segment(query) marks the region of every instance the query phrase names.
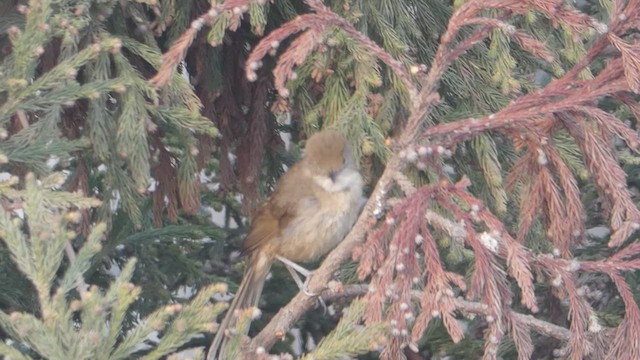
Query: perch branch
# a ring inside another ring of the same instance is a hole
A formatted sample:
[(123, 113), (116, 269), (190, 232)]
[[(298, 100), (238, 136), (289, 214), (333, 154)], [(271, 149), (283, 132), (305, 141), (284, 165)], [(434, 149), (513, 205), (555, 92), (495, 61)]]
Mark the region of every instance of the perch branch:
[[(339, 246), (329, 254), (318, 269), (314, 271), (308, 285), (308, 293), (319, 294), (325, 290), (334, 273), (339, 269), (340, 265), (350, 257), (355, 246), (363, 241), (366, 230), (375, 219), (372, 214), (374, 209), (377, 205), (375, 200), (377, 196), (382, 197), (393, 180), (394, 173), (402, 169), (402, 161), (395, 155), (390, 161), (385, 171), (380, 179), (353, 229)], [(270, 321), (251, 341), (243, 350), (240, 359), (253, 359), (259, 346), (267, 349), (271, 348), (280, 336), (288, 331), (303, 314), (314, 306), (317, 296), (310, 296), (301, 291), (284, 307)]]
[[(375, 220), (374, 209), (378, 206), (376, 199), (382, 199), (388, 191), (388, 186), (393, 183), (397, 173), (401, 172), (404, 166), (404, 160), (395, 151), (364, 208), (354, 227), (341, 244), (328, 255), (321, 265), (314, 273), (309, 282), (308, 287), (309, 292), (313, 294), (319, 294), (325, 289), (333, 274), (339, 269), (340, 265), (350, 257), (355, 247), (363, 241), (366, 231)], [(396, 146), (401, 148), (412, 145), (418, 138), (420, 125), (433, 107), (440, 100), (436, 89), (443, 74), (454, 59), (451, 55), (445, 55), (448, 45), (441, 46), (427, 77), (422, 80), (422, 89), (418, 94), (410, 85), (412, 107), (407, 121), (407, 125), (400, 134)], [(288, 331), (300, 317), (314, 305), (315, 297), (309, 296), (301, 292), (276, 314), (263, 330), (252, 339), (248, 345), (243, 348), (240, 358), (250, 359), (255, 357), (255, 351), (260, 347), (268, 350), (275, 344), (276, 340)], [(306, 2), (318, 12), (329, 11), (317, 1), (311, 0)], [(383, 49), (376, 46), (376, 54), (383, 60), (393, 58)], [(480, 30), (474, 38), (484, 34), (486, 30)], [(406, 74), (398, 68), (399, 75)], [(370, 49), (372, 43), (365, 41)], [(362, 36), (355, 37), (362, 42)], [(396, 65), (393, 61), (387, 65)]]

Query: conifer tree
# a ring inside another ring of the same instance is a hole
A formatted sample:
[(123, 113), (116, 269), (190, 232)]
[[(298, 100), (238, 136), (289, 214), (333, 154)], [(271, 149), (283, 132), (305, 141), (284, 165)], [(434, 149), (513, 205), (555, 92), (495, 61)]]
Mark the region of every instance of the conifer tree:
[[(349, 356), (484, 359), (511, 358), (640, 359), (635, 333), (640, 329), (636, 284), (640, 247), (634, 234), (640, 225), (640, 213), (636, 201), (640, 67), (637, 34), (640, 24), (639, 1), (479, 0), (445, 2), (434, 0), (326, 0), (127, 1), (9, 0), (0, 2), (0, 176), (0, 307), (0, 355), (12, 358), (102, 358), (203, 356), (224, 305), (225, 281), (233, 292), (243, 264), (235, 255), (252, 215), (310, 135), (323, 128), (335, 128), (349, 137), (367, 181), (369, 200), (353, 230), (311, 275), (308, 292), (299, 292), (278, 266), (266, 287), (259, 320), (255, 308), (243, 311), (229, 342), (239, 358), (266, 358), (268, 353), (284, 352), (318, 360)], [(317, 299), (317, 293), (330, 305), (328, 316), (313, 308)], [(241, 335), (251, 325), (250, 340)]]

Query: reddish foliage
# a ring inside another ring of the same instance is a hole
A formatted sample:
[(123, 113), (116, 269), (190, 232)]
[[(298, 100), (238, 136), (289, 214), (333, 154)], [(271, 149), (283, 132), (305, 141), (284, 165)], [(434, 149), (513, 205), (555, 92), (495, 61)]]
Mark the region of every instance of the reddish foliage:
[[(595, 343), (608, 348), (596, 351), (611, 358), (639, 358), (640, 350), (634, 333), (640, 329), (640, 312), (622, 272), (640, 269), (640, 245), (636, 242), (624, 245), (640, 224), (640, 212), (633, 202), (612, 144), (613, 134), (622, 138), (633, 151), (640, 151), (640, 142), (636, 133), (613, 115), (594, 106), (605, 95), (618, 100), (638, 116), (640, 109), (629, 93), (640, 92), (640, 45), (632, 34), (640, 25), (640, 2), (616, 0), (606, 25), (559, 0), (479, 0), (464, 2), (452, 16), (427, 73), (419, 66), (407, 68), (319, 1), (306, 0), (313, 12), (294, 19), (264, 37), (247, 57), (245, 72), (249, 80), (256, 80), (264, 58), (294, 34), (298, 37), (280, 54), (274, 70), (274, 84), (281, 97), (288, 97), (287, 81), (296, 77), (295, 68), (322, 44), (326, 28), (336, 26), (373, 53), (403, 81), (411, 100), (410, 115), (393, 144), (395, 153), (383, 182), (374, 192), (375, 209), (355, 229), (367, 237), (353, 252), (353, 258), (359, 261), (359, 279), (370, 277), (368, 322), (389, 321), (393, 336), (382, 357), (399, 358), (404, 344), (413, 344), (422, 336), (431, 319), (439, 316), (455, 342), (465, 335), (455, 317), (462, 304), (455, 294), (480, 303), (487, 323), (484, 358), (495, 358), (500, 341), (509, 331), (523, 360), (533, 353), (529, 329), (547, 333), (566, 342), (566, 357), (579, 360), (593, 352)], [(543, 88), (518, 97), (495, 114), (438, 124), (425, 129), (425, 119), (439, 99), (438, 90), (443, 74), (453, 62), (495, 30), (500, 30), (533, 56), (552, 62), (554, 57), (543, 42), (507, 23), (513, 16), (526, 14), (535, 10), (542, 13), (556, 26), (561, 25), (577, 34), (592, 30), (600, 35), (575, 66)], [(521, 155), (508, 174), (507, 187), (521, 192), (517, 229), (510, 229), (468, 190), (469, 180), (463, 177), (456, 185), (448, 182), (440, 158), (460, 143), (489, 130), (510, 139)], [(581, 201), (577, 181), (552, 140), (559, 131), (569, 134), (580, 150), (586, 168), (603, 199), (613, 233), (608, 245), (615, 249), (610, 257), (595, 262), (573, 259), (573, 249), (585, 239), (585, 208)], [(614, 331), (602, 333), (593, 309), (578, 289), (576, 271), (607, 274), (626, 305), (625, 319)], [(554, 295), (567, 300), (569, 308), (570, 336), (549, 325), (535, 325), (510, 309), (515, 295), (510, 286), (510, 277), (517, 283), (522, 305), (534, 314), (539, 310), (534, 285), (534, 273), (538, 282), (549, 281)], [(462, 275), (447, 270), (434, 239), (444, 238), (473, 251), (473, 270), (468, 285)], [(159, 85), (165, 83), (203, 23), (210, 23), (214, 15), (210, 12), (202, 16), (165, 56), (165, 64), (153, 82)], [(525, 247), (525, 239), (539, 218), (554, 249), (552, 254), (535, 253)], [(415, 189), (401, 170), (415, 162), (441, 177), (442, 181)], [(235, 138), (235, 111), (230, 100), (223, 97), (217, 121), (225, 137)], [(252, 127), (247, 138), (260, 144), (243, 155), (260, 156), (266, 135), (262, 123)], [(597, 60), (605, 65), (592, 80), (578, 76)], [(256, 164), (247, 158), (243, 160), (244, 174), (255, 174)], [(213, 9), (222, 10), (248, 1), (229, 1)], [(460, 29), (473, 26), (470, 36), (461, 36)], [(223, 158), (231, 145), (222, 140)], [(390, 188), (399, 199), (389, 201)], [(606, 346), (602, 336), (610, 336), (610, 347)], [(229, 171), (223, 159), (222, 172)]]
[[(629, 107), (635, 115), (640, 112), (628, 92), (638, 92), (640, 71), (636, 41), (629, 43), (618, 35), (638, 24), (640, 3), (617, 4), (610, 23), (606, 26), (558, 1), (471, 2), (465, 3), (453, 16), (429, 73), (421, 78), (423, 88), (414, 103), (413, 114), (406, 131), (418, 129), (422, 115), (434, 102), (433, 93), (444, 70), (459, 55), (485, 37), (489, 29), (500, 29), (533, 55), (548, 61), (553, 59), (542, 43), (502, 21), (511, 14), (525, 13), (535, 7), (556, 23), (561, 23), (579, 32), (592, 27), (602, 34), (581, 62), (563, 76), (542, 89), (522, 96), (498, 112), (481, 119), (465, 119), (428, 128), (421, 135), (429, 141), (431, 150), (439, 146), (450, 147), (481, 132), (496, 131), (508, 136), (523, 154), (512, 168), (506, 184), (512, 189), (522, 186), (523, 193), (516, 239), (512, 238), (499, 219), (467, 191), (465, 183), (429, 185), (419, 189), (388, 211), (386, 222), (368, 233), (367, 240), (353, 255), (361, 261), (360, 276), (372, 274), (371, 304), (381, 308), (372, 313), (372, 320), (380, 320), (387, 302), (392, 302), (385, 313), (392, 325), (404, 325), (395, 303), (405, 301), (406, 283), (390, 265), (399, 256), (398, 245), (416, 237), (419, 228), (426, 260), (419, 264), (404, 259), (410, 273), (420, 272), (423, 280), (416, 287), (423, 293), (411, 340), (396, 333), (401, 341), (417, 341), (433, 316), (441, 316), (455, 342), (463, 335), (447, 318), (456, 308), (446, 295), (460, 290), (470, 299), (477, 299), (488, 306), (485, 358), (494, 358), (497, 345), (505, 332), (510, 331), (522, 358), (528, 358), (533, 349), (526, 325), (505, 311), (513, 298), (506, 274), (510, 275), (520, 286), (522, 303), (533, 312), (538, 312), (532, 269), (548, 277), (558, 296), (568, 298), (571, 331), (566, 350), (567, 357), (580, 360), (594, 350), (587, 333), (600, 331), (594, 311), (577, 289), (575, 272), (580, 269), (609, 275), (624, 301), (626, 309), (625, 321), (617, 328), (610, 350), (600, 349), (599, 354), (608, 351), (608, 358), (637, 358), (638, 349), (621, 345), (633, 341), (631, 331), (640, 328), (638, 308), (626, 283), (618, 271), (637, 270), (640, 248), (635, 242), (608, 259), (597, 262), (582, 262), (571, 257), (574, 247), (583, 242), (585, 213), (576, 179), (561, 157), (552, 140), (555, 133), (564, 130), (571, 135), (580, 149), (588, 171), (608, 205), (608, 214), (613, 232), (609, 246), (620, 247), (640, 225), (640, 214), (626, 185), (626, 175), (620, 166), (612, 147), (613, 134), (623, 139), (631, 150), (638, 151), (640, 143), (636, 133), (613, 115), (593, 106), (600, 97), (610, 95)], [(436, 228), (416, 225), (414, 217), (423, 222), (423, 215), (435, 208), (443, 209), (464, 231), (463, 242), (474, 251), (474, 270), (468, 290), (452, 288), (451, 277), (440, 260), (431, 234)], [(558, 258), (548, 254), (533, 254), (522, 245), (539, 215), (543, 221), (548, 239), (556, 246)], [(602, 54), (609, 43), (620, 51), (594, 79), (584, 80), (576, 76)], [(434, 151), (424, 151), (418, 158), (418, 163), (442, 173)], [(459, 28), (466, 25), (479, 26), (477, 32), (453, 45)], [(479, 18), (482, 9), (500, 7), (502, 13), (495, 19)], [(393, 345), (384, 353), (391, 358), (398, 345)], [(498, 258), (506, 259), (507, 273), (500, 264)], [(391, 227), (388, 219), (403, 219)], [(407, 134), (410, 145), (417, 139)], [(406, 151), (422, 153), (420, 147)], [(413, 163), (414, 157), (400, 154)], [(404, 218), (400, 213), (413, 215)]]

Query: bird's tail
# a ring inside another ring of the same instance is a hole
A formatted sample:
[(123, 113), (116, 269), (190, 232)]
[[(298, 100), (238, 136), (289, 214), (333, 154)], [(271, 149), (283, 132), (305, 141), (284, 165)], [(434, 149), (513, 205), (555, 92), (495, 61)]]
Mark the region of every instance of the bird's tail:
[(248, 266), (245, 271), (243, 278), (233, 300), (230, 305), (224, 318), (221, 322), (210, 348), (207, 356), (207, 360), (232, 360), (227, 352), (227, 345), (228, 337), (226, 332), (234, 327), (237, 320), (238, 314), (236, 310), (242, 310), (251, 307), (257, 307), (263, 289), (264, 283), (269, 272), (273, 259), (268, 258), (267, 255), (257, 251), (248, 258)]

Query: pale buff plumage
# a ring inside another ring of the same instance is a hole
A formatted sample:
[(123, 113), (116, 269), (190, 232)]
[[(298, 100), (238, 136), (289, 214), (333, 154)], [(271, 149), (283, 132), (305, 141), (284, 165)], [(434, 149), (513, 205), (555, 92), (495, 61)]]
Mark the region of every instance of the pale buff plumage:
[(258, 305), (265, 279), (276, 256), (283, 257), (294, 262), (306, 262), (316, 260), (331, 250), (344, 238), (355, 222), (362, 202), (362, 179), (356, 168), (354, 156), (345, 138), (339, 132), (327, 130), (313, 135), (307, 142), (304, 157), (287, 172), (279, 181), (273, 194), (261, 207), (251, 223), (251, 229), (243, 245), (243, 254), (247, 256), (247, 267), (240, 286), (216, 335), (209, 351), (208, 359), (227, 359), (225, 330), (232, 328), (235, 322), (234, 311)]

